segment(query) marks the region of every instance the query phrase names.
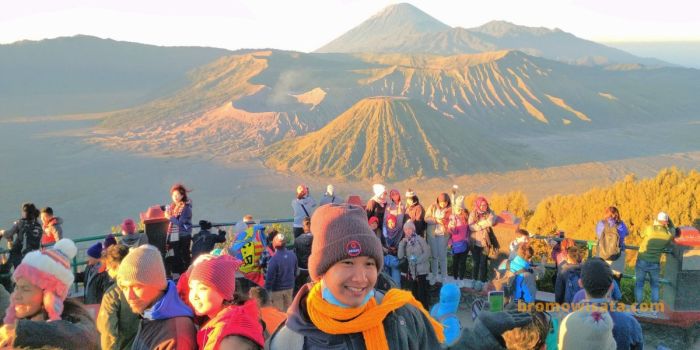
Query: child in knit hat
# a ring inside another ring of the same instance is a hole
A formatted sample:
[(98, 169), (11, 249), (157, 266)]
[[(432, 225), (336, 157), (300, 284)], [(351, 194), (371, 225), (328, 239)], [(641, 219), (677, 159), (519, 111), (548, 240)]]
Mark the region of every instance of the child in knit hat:
[(255, 300), (248, 300), (241, 303), (235, 293), (235, 276), (233, 272), (239, 268), (241, 262), (228, 255), (222, 255), (199, 262), (192, 270), (189, 279), (189, 300), (198, 316), (207, 316), (210, 320), (197, 332), (197, 342), (199, 349), (206, 350), (262, 349), (264, 345), (263, 330), (258, 318), (259, 313)]
[(27, 254), (14, 272), (12, 277), (16, 284), (4, 321), (4, 325), (0, 330), (0, 347), (25, 348), (81, 349), (99, 349), (98, 333), (88, 312), (79, 304), (66, 299), (74, 277), (69, 263), (78, 250), (70, 239), (61, 239), (53, 247), (40, 251), (36, 250)]

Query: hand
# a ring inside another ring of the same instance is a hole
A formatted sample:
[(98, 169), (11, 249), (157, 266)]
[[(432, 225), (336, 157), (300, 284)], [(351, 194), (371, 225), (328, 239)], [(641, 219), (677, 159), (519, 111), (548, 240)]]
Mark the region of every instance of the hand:
[(15, 330), (16, 326), (15, 324), (6, 324), (0, 328), (0, 348), (11, 348), (12, 345), (16, 336)]
[(516, 310), (507, 310), (509, 311), (493, 312), (484, 311), (480, 312), (476, 322), (482, 323), (494, 336), (498, 338), (505, 332), (512, 329), (522, 327), (528, 324), (532, 321), (532, 316), (528, 313), (519, 312)]

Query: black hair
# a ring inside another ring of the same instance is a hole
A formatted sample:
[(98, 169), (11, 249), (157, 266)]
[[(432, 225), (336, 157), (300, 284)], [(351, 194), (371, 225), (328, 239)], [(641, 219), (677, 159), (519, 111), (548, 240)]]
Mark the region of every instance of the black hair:
[(22, 204), (21, 212), (22, 214), (22, 218), (28, 220), (36, 220), (39, 216), (40, 212), (39, 211), (33, 203), (26, 203)]

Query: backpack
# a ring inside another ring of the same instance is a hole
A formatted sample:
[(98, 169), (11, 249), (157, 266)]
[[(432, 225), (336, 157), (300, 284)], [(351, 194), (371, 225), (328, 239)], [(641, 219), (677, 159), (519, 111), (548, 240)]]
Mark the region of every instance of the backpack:
[(566, 275), (566, 279), (564, 301), (567, 303), (571, 303), (575, 295), (581, 288), (578, 282), (581, 276), (581, 272), (579, 268), (575, 268), (569, 270)]
[(43, 232), (41, 225), (35, 220), (30, 220), (32, 221), (22, 219), (18, 223), (18, 233), (13, 247), (15, 251), (21, 251), (22, 254), (35, 250), (41, 249), (41, 239)]
[(620, 257), (621, 253), (620, 244), (619, 245), (620, 236), (617, 229), (617, 225), (611, 225), (607, 220), (604, 224), (604, 227), (600, 237), (597, 243), (597, 248), (598, 256), (604, 260), (611, 261), (615, 261)]

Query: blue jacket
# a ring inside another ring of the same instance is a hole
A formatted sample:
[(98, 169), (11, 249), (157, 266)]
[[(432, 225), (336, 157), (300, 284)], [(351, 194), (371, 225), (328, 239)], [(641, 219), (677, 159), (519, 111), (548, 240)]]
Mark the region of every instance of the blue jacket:
[(265, 289), (272, 291), (280, 291), (294, 288), (297, 269), (297, 258), (294, 252), (290, 251), (283, 247), (278, 249), (269, 262), (265, 278)]
[(150, 308), (144, 311), (139, 327), (132, 346), (132, 350), (149, 350), (158, 348), (179, 349), (197, 349), (196, 333), (196, 329), (193, 322), (193, 311), (179, 298), (175, 284), (171, 281), (168, 281), (167, 289), (164, 295)]
[(170, 217), (170, 223), (179, 227), (179, 236), (190, 236), (192, 232), (192, 206), (191, 202), (187, 202), (185, 206), (180, 215), (176, 217)]
[[(535, 302), (536, 290), (535, 276), (530, 272), (525, 272), (515, 276), (514, 281), (515, 286), (513, 296), (513, 300), (522, 300), (527, 303), (531, 303)], [(531, 269), (531, 264), (521, 257), (517, 255), (510, 263), (510, 272), (516, 273), (523, 269), (527, 270)]]

